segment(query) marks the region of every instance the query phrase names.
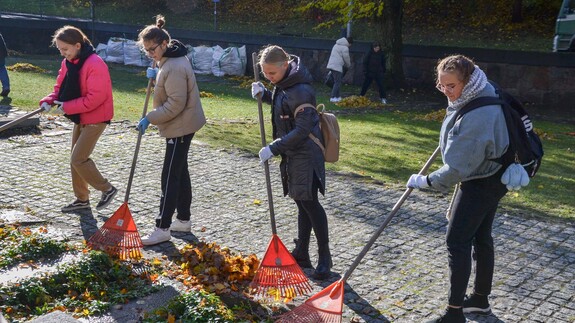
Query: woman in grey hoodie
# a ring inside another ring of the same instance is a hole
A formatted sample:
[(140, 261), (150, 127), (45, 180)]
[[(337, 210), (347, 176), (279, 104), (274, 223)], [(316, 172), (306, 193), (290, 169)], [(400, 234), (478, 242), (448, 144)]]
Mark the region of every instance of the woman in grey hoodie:
[[(497, 96), (494, 88), (490, 85), (484, 72), (470, 59), (461, 55), (453, 55), (440, 60), (437, 67), (437, 88), (449, 99), (445, 118), (442, 124), (440, 135), (440, 146), (444, 165), (427, 176), (413, 174), (406, 185), (411, 188), (425, 188), (429, 187), (447, 192), (453, 185), (460, 183), (454, 199), (446, 236), (450, 274), (450, 289), (447, 309), (442, 316), (429, 322), (466, 322), (464, 313), (472, 313), (487, 314), (491, 312), (488, 299), (491, 289), (494, 267), (494, 248), (492, 234), (492, 225), (499, 201), (507, 193), (507, 187), (500, 180), (504, 170), (502, 165), (491, 160), (503, 155), (509, 144), (509, 140), (505, 120), (501, 106), (497, 105), (486, 106), (466, 113), (459, 120), (454, 120), (457, 112), (473, 99), (486, 96)], [(466, 298), (465, 294), (471, 271), (472, 247), (477, 270), (474, 283), (473, 294)]]

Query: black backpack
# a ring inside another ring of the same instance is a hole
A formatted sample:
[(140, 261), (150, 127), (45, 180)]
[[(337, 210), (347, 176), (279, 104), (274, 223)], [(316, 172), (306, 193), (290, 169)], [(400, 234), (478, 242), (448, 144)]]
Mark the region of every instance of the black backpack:
[(501, 164), (506, 168), (513, 163), (520, 163), (525, 169), (530, 177), (533, 177), (539, 169), (544, 152), (539, 136), (535, 133), (532, 122), (528, 114), (518, 100), (510, 94), (499, 87), (495, 82), (488, 81), (495, 89), (499, 97), (480, 97), (471, 101), (457, 112), (455, 119), (456, 121), (466, 113), (480, 107), (490, 105), (501, 105), (505, 117), (509, 138), (509, 146), (506, 152), (500, 157), (492, 160)]

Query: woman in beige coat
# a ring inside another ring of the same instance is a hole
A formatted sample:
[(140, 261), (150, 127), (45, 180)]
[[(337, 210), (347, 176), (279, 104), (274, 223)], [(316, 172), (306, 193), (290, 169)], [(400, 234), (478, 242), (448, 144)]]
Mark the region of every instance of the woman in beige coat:
[[(162, 172), (161, 185), (162, 190), (159, 213), (156, 219), (156, 229), (142, 239), (143, 245), (154, 245), (171, 239), (171, 231), (191, 232), (191, 209), (192, 193), (190, 176), (188, 168), (188, 154), (193, 136), (206, 122), (200, 100), (199, 91), (193, 70), (187, 56), (187, 50), (183, 43), (171, 38), (167, 31), (162, 28), (165, 23), (163, 16), (157, 16), (155, 25), (150, 25), (140, 32), (138, 41), (150, 57), (157, 62), (158, 69), (149, 68), (147, 72), (147, 78), (155, 78), (154, 96), (153, 103), (154, 109), (141, 119), (137, 128), (143, 134), (150, 123), (157, 126), (161, 136), (166, 138), (166, 150)], [(177, 219), (172, 223), (173, 213), (177, 210)]]

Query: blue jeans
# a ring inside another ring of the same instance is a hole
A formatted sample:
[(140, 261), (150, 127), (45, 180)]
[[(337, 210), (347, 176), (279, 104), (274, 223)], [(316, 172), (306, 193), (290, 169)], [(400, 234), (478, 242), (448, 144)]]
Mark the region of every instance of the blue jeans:
[(331, 94), (331, 98), (335, 98), (340, 97), (340, 89), (342, 82), (342, 78), (343, 74), (344, 73), (333, 70), (331, 70), (332, 74), (334, 78), (334, 84), (332, 88)]
[(472, 253), (472, 245), (474, 250), (474, 259), (476, 263), (476, 275), (474, 285), (474, 292), (483, 295), (490, 295), (494, 269), (494, 247), (492, 235), (492, 225), (499, 201), (506, 194), (507, 190), (500, 180), (504, 168), (490, 177), (462, 182), (456, 195), (450, 220), (448, 226), (446, 239), (448, 252), (448, 258), (450, 273), (450, 280), (449, 305), (462, 306), (471, 271)]
[(10, 83), (7, 70), (5, 64), (5, 58), (0, 58), (0, 81), (2, 85), (2, 89), (5, 90), (11, 89), (10, 88)]

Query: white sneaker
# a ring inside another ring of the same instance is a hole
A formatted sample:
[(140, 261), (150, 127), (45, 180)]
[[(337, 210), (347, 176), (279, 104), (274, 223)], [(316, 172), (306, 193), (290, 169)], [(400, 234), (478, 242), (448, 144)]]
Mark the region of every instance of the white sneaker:
[(190, 220), (186, 221), (181, 221), (183, 220), (175, 219), (177, 220), (173, 221), (170, 227), (170, 231), (187, 232), (191, 232), (191, 222)]
[(337, 102), (338, 102), (336, 97), (332, 97), (331, 99), (330, 97), (330, 102), (334, 103)]
[(144, 246), (156, 245), (157, 244), (168, 241), (171, 239), (171, 235), (169, 229), (165, 229), (157, 228), (157, 226), (153, 232), (152, 232), (147, 236), (141, 239)]
[(384, 98), (382, 98), (381, 101), (382, 104), (387, 104), (387, 100)]

